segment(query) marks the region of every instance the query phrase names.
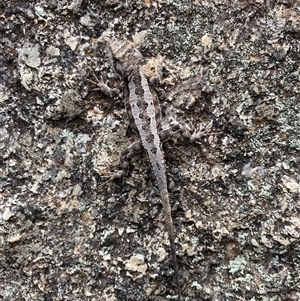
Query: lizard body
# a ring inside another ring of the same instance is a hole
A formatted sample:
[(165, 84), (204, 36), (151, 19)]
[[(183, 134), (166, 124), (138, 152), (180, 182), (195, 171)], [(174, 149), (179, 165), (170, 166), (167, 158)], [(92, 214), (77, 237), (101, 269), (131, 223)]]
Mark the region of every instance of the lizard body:
[[(157, 182), (163, 207), (165, 222), (165, 226), (168, 234), (171, 250), (171, 254), (173, 263), (178, 294), (178, 301), (181, 297), (181, 294), (175, 244), (175, 239), (173, 223), (171, 213), (171, 207), (169, 202), (169, 198), (163, 152), (161, 146), (161, 141), (158, 129), (160, 121), (160, 110), (157, 98), (152, 95), (142, 66), (143, 58), (141, 54), (128, 40), (108, 39), (106, 40), (110, 53), (110, 58), (113, 62), (114, 69), (120, 74), (127, 79), (128, 83), (129, 96), (125, 104), (131, 125), (139, 132), (140, 142), (136, 142), (136, 147), (140, 147), (140, 143), (147, 153), (150, 162)], [(127, 150), (121, 154), (121, 162), (125, 160), (122, 157), (128, 156), (130, 151)], [(174, 126), (171, 131), (175, 132), (179, 131), (179, 126)], [(167, 138), (168, 134), (163, 130), (163, 138)]]
[[(122, 40), (111, 36), (112, 32), (108, 31), (103, 33), (99, 41), (107, 44), (109, 59), (112, 67), (116, 73), (120, 74), (127, 83), (129, 96), (125, 98), (125, 105), (131, 126), (138, 132), (140, 139), (121, 152), (120, 157), (120, 163), (123, 169), (122, 171), (113, 175), (110, 180), (124, 176), (128, 165), (127, 158), (136, 153), (144, 149), (147, 153), (157, 182), (161, 198), (165, 220), (165, 227), (168, 234), (174, 268), (175, 278), (178, 294), (178, 300), (180, 301), (181, 297), (181, 293), (176, 253), (174, 229), (171, 213), (171, 208), (169, 198), (163, 152), (161, 146), (162, 142), (168, 139), (176, 133), (181, 133), (183, 137), (188, 138), (191, 142), (195, 142), (205, 136), (218, 135), (222, 132), (211, 133), (212, 120), (204, 130), (200, 125), (200, 130), (191, 135), (181, 124), (174, 124), (168, 129), (159, 131), (160, 123), (160, 109), (157, 97), (151, 92), (143, 67), (144, 59), (141, 53), (127, 40)], [(90, 80), (89, 81), (97, 85), (101, 91), (111, 97), (119, 93), (119, 90), (115, 88), (110, 88), (96, 78), (97, 82)], [(155, 77), (149, 80), (156, 80)], [(108, 182), (107, 180), (103, 185)]]
[[(125, 98), (125, 105), (131, 126), (138, 132), (140, 139), (121, 152), (120, 157), (120, 163), (123, 169), (122, 171), (113, 175), (110, 180), (124, 176), (128, 165), (127, 158), (143, 149), (147, 152), (158, 186), (161, 198), (165, 220), (165, 227), (168, 234), (174, 268), (175, 278), (178, 294), (178, 300), (181, 300), (181, 294), (175, 244), (175, 238), (169, 198), (163, 152), (161, 146), (162, 142), (168, 139), (176, 133), (181, 133), (183, 137), (188, 138), (192, 143), (206, 136), (222, 134), (221, 132), (211, 133), (212, 120), (204, 131), (201, 126), (199, 131), (191, 135), (181, 124), (174, 124), (168, 129), (159, 131), (160, 123), (160, 109), (157, 97), (151, 92), (143, 67), (144, 59), (141, 53), (127, 40), (123, 40), (109, 36), (111, 32), (108, 31), (103, 34), (99, 41), (106, 43), (110, 62), (113, 69), (124, 78), (127, 83), (129, 96)], [(97, 79), (97, 82), (89, 81), (99, 86), (100, 90), (111, 97), (119, 93), (118, 89), (112, 89)]]

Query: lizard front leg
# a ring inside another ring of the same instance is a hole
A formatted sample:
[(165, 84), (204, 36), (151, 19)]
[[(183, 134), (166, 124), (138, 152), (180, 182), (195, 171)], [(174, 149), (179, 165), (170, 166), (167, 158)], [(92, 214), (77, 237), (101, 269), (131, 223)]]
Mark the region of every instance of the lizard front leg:
[(116, 88), (111, 88), (102, 81), (102, 80), (100, 81), (97, 76), (96, 76), (94, 72), (93, 75), (94, 79), (95, 77), (95, 81), (88, 79), (86, 80), (88, 81), (94, 84), (94, 85), (98, 86), (98, 88), (93, 90), (99, 90), (103, 92), (105, 94), (110, 97), (114, 97), (116, 95), (120, 93), (120, 90)]

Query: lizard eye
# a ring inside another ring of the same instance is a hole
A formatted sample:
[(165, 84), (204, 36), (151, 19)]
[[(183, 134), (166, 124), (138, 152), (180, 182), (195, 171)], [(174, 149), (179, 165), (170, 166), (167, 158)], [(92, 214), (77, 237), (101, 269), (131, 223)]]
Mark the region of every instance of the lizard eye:
[(139, 118), (142, 119), (143, 118), (143, 114), (139, 114)]
[(127, 157), (130, 153), (131, 152), (127, 149), (124, 149), (126, 150), (122, 151), (121, 155), (123, 156), (121, 157)]

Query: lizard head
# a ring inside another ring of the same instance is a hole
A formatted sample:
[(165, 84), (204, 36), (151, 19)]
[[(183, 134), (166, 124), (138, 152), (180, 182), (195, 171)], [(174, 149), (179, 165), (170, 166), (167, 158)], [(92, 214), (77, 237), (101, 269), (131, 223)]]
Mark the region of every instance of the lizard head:
[(133, 43), (127, 40), (118, 39), (114, 36), (113, 32), (109, 31), (105, 31), (98, 40), (105, 43), (107, 47), (107, 51), (110, 62), (114, 69), (114, 71), (122, 76), (128, 76), (134, 68), (135, 69), (139, 65), (143, 63), (144, 59), (142, 55), (133, 44)]

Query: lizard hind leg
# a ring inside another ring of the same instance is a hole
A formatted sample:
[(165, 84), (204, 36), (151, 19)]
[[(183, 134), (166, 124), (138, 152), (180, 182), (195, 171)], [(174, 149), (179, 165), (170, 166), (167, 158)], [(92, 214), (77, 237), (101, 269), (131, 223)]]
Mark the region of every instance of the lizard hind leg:
[(185, 138), (186, 138), (192, 142), (195, 142), (206, 136), (212, 136), (221, 134), (221, 132), (211, 132), (212, 125), (211, 121), (204, 129), (202, 125), (201, 125), (199, 130), (194, 132), (192, 135), (183, 125), (179, 124), (175, 124), (173, 125), (169, 128), (165, 130), (162, 130), (159, 134), (161, 141), (163, 142), (169, 139), (174, 135), (178, 133), (179, 133)]
[(119, 171), (115, 172), (111, 175), (104, 177), (109, 179), (102, 183), (100, 187), (101, 187), (116, 179), (118, 179), (122, 178), (128, 174), (128, 169), (129, 165), (128, 158), (137, 153), (143, 150), (142, 142), (141, 141), (137, 141), (125, 149), (121, 152), (119, 160), (119, 164), (121, 168)]

